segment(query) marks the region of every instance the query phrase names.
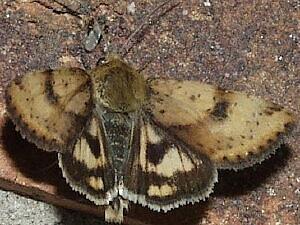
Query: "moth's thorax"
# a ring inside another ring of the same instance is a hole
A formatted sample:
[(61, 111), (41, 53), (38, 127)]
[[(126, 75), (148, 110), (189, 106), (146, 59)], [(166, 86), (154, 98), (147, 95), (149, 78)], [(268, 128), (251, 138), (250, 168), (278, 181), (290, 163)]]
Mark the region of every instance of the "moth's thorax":
[(142, 75), (135, 70), (124, 62), (117, 58), (111, 58), (109, 62), (102, 65), (96, 68), (90, 72), (93, 84), (93, 91), (94, 97), (96, 104), (100, 104), (109, 109), (113, 111), (120, 112), (125, 112), (136, 111), (142, 106), (145, 101), (146, 97), (146, 83)]

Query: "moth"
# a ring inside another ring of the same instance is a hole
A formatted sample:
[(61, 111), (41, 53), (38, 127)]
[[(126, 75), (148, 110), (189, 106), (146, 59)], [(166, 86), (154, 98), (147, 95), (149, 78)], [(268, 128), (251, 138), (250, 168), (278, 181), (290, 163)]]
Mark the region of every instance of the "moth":
[(271, 155), (282, 141), (283, 136), (294, 122), (293, 115), (276, 104), (239, 92), (222, 90), (214, 86), (195, 81), (164, 79), (146, 79), (131, 66), (114, 55), (105, 63), (89, 71), (76, 68), (64, 68), (56, 70), (35, 71), (12, 81), (6, 89), (6, 100), (8, 114), (22, 135), (43, 150), (58, 152), (59, 165), (68, 184), (95, 204), (106, 206), (105, 217), (106, 221), (123, 222), (123, 211), (128, 208), (128, 202), (137, 203), (156, 211), (166, 212), (177, 207), (202, 200), (209, 196), (217, 179), (217, 169), (241, 169), (262, 161)]

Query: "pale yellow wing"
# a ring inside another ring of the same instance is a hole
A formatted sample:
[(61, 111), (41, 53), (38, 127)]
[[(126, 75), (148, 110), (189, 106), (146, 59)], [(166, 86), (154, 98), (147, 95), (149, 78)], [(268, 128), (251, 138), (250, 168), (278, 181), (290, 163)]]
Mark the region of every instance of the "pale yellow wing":
[(20, 78), (13, 80), (7, 88), (6, 95), (7, 108), (9, 115), (20, 131), (22, 135), (42, 149), (50, 151), (59, 151), (63, 152), (72, 147), (86, 124), (92, 109), (92, 102), (90, 78), (83, 70), (79, 69), (64, 69), (32, 72)]
[(225, 91), (213, 86), (194, 81), (158, 80), (149, 81), (151, 91), (149, 109), (153, 115), (153, 119), (190, 146), (195, 149), (204, 153), (212, 159), (219, 168), (232, 168), (236, 169), (246, 167), (263, 160), (273, 152), (280, 143), (281, 136), (285, 133), (293, 122), (293, 116), (281, 107), (274, 104), (252, 96), (243, 93), (231, 91)]

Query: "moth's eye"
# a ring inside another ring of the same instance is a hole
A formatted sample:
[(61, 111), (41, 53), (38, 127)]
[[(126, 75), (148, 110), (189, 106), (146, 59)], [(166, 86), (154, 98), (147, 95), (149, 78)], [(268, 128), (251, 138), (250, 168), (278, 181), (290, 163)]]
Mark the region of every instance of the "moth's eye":
[(100, 104), (114, 111), (125, 112), (134, 111), (140, 108), (143, 104), (146, 98), (146, 83), (142, 75), (137, 72), (131, 67), (125, 63), (119, 60), (115, 59), (106, 64), (95, 69), (91, 73), (94, 84), (94, 99), (96, 100), (96, 104)]

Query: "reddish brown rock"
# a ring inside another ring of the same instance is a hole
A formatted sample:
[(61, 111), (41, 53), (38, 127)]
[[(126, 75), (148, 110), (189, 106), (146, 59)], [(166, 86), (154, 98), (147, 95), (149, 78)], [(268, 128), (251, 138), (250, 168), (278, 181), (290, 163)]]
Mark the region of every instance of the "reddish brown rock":
[[(242, 90), (275, 102), (289, 109), (300, 118), (300, 64), (299, 41), (300, 37), (298, 23), (300, 16), (296, 1), (238, 1), (231, 0), (221, 3), (211, 1), (185, 1), (173, 8), (168, 6), (158, 10), (151, 18), (152, 24), (145, 27), (133, 40), (134, 44), (125, 59), (140, 68), (148, 77), (171, 77), (185, 79), (196, 79), (231, 89)], [(56, 164), (56, 156), (39, 150), (33, 145), (26, 142), (14, 129), (13, 125), (5, 119), (5, 113), (3, 96), (5, 87), (11, 79), (31, 70), (38, 69), (56, 68), (62, 66), (94, 67), (99, 58), (103, 58), (110, 52), (116, 52), (152, 9), (156, 7), (157, 1), (135, 1), (135, 13), (126, 13), (127, 4), (114, 1), (99, 4), (99, 1), (55, 1), (38, 1), (1, 1), (0, 6), (0, 69), (1, 127), (0, 168), (0, 187), (57, 205), (103, 216), (103, 208), (98, 209), (73, 191), (66, 185)], [(138, 206), (132, 206), (126, 220), (126, 224), (299, 224), (300, 172), (300, 131), (298, 125), (286, 145), (278, 150), (276, 155), (257, 166), (238, 172), (226, 171), (220, 172), (219, 181), (211, 198), (206, 202), (181, 208), (166, 214), (159, 214)], [(105, 19), (103, 37), (97, 47), (90, 54), (83, 49), (83, 42), (87, 34), (89, 21), (97, 17)]]

